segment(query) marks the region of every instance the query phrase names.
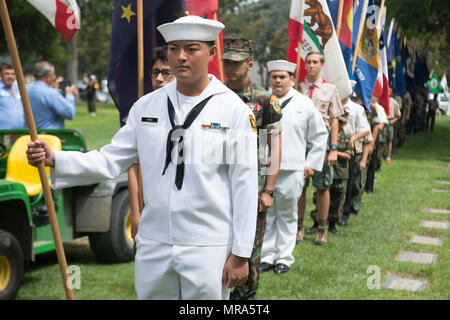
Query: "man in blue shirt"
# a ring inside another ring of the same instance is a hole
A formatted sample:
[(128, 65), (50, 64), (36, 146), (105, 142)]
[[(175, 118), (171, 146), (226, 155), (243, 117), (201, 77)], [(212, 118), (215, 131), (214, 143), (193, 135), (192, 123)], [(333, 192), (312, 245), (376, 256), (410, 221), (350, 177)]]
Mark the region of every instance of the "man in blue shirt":
[(78, 93), (75, 85), (68, 86), (64, 89), (65, 95), (64, 97), (61, 92), (56, 89), (59, 83), (58, 81), (55, 81), (55, 69), (53, 65), (45, 61), (36, 63), (34, 70), (35, 82), (28, 87), (28, 93), (37, 129), (60, 129), (64, 128), (64, 119), (73, 119), (76, 111), (75, 104), (75, 97)]
[(17, 86), (13, 85), (16, 79), (13, 65), (10, 63), (3, 63), (0, 67), (0, 129), (22, 129), (26, 128), (24, 112), (19, 91)]

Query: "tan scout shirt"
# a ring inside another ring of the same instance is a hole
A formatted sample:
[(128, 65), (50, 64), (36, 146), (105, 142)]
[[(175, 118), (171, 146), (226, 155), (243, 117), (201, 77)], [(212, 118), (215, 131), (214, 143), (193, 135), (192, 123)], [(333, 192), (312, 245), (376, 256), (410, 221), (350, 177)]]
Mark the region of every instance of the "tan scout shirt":
[(398, 103), (395, 99), (391, 97), (390, 100), (390, 102), (389, 115), (387, 116), (388, 120), (391, 120), (397, 117), (400, 117), (401, 115), (400, 107)]
[[(315, 87), (311, 98), (314, 104), (321, 114), (328, 129), (330, 129), (330, 118), (336, 118), (339, 116), (344, 114), (344, 111), (340, 101), (338, 91), (336, 86), (332, 84), (324, 82), (325, 81), (321, 78), (314, 83)], [(301, 92), (310, 98), (310, 89), (312, 84), (306, 79), (300, 85)]]

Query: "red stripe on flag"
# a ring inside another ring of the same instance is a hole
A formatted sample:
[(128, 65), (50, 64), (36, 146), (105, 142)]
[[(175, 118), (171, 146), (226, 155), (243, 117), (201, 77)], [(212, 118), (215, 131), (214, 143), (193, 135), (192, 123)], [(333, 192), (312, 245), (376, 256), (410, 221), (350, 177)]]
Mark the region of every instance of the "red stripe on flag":
[[(386, 114), (390, 115), (389, 114), (390, 110), (389, 105), (389, 82), (385, 75), (383, 73), (383, 87), (381, 96), (379, 97), (378, 102), (385, 110)], [(379, 85), (379, 81), (377, 79), (377, 85)]]
[(57, 11), (56, 9), (55, 22), (55, 27), (57, 30), (66, 41), (69, 41), (71, 37), (75, 34), (79, 27), (79, 24), (76, 18), (75, 13), (59, 0), (55, 0)]
[(293, 19), (289, 19), (287, 34), (290, 39), (295, 41), (300, 42), (302, 41), (303, 29), (303, 24)]
[(345, 0), (343, 10), (341, 24), (341, 28), (340, 32), (339, 39), (346, 47), (351, 48), (352, 46), (352, 26), (349, 25), (349, 21), (353, 21), (353, 0)]

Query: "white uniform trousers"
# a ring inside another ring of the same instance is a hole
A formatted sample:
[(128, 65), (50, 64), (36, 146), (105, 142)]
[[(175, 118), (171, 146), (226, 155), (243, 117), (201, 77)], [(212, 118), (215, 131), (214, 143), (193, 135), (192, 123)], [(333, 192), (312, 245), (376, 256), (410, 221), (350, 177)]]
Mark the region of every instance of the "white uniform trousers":
[(280, 170), (277, 179), (274, 195), (274, 203), (272, 207), (267, 210), (267, 217), (265, 234), (263, 242), (261, 257), (261, 262), (265, 262), (271, 264), (275, 264), (282, 263), (289, 266), (296, 260), (292, 253), (295, 247), (297, 228), (298, 214), (297, 203), (302, 191), (304, 183), (303, 171), (290, 171)]
[(231, 252), (231, 246), (186, 246), (170, 245), (138, 236), (136, 238), (137, 250), (135, 258), (135, 288), (138, 299), (167, 300), (228, 300), (230, 291), (226, 285), (222, 285), (223, 268)]

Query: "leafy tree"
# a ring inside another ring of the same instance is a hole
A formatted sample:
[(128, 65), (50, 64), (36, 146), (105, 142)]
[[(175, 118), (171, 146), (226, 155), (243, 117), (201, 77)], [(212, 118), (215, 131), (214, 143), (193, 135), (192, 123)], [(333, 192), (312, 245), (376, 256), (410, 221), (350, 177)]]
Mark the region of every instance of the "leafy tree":
[[(407, 38), (408, 47), (416, 49), (421, 54), (425, 54), (430, 71), (433, 69), (437, 74), (441, 76), (445, 73), (450, 74), (450, 25), (449, 21), (450, 11), (450, 2), (439, 0), (397, 0), (395, 1), (387, 1), (387, 8), (388, 22), (394, 17)], [(382, 1), (377, 1), (378, 5)]]
[[(290, 4), (290, 0), (278, 0), (275, 5), (273, 1), (269, 0), (262, 0), (258, 1), (249, 1), (233, 7), (231, 4), (220, 16), (226, 27), (225, 32), (227, 36), (236, 37), (240, 37), (255, 40), (254, 60), (260, 64), (260, 73), (261, 79), (266, 79), (267, 71), (265, 66), (268, 61), (274, 59), (285, 59), (289, 40), (287, 36), (287, 32)], [(263, 80), (263, 83), (267, 82)]]
[[(35, 61), (46, 60), (54, 64), (58, 73), (63, 73), (65, 69), (65, 64), (70, 58), (66, 53), (64, 47), (64, 41), (57, 31), (48, 21), (45, 17), (25, 0), (9, 0), (7, 3), (9, 13), (22, 65), (25, 73), (32, 72)], [(9, 57), (9, 53), (4, 32), (0, 32), (0, 56)]]

